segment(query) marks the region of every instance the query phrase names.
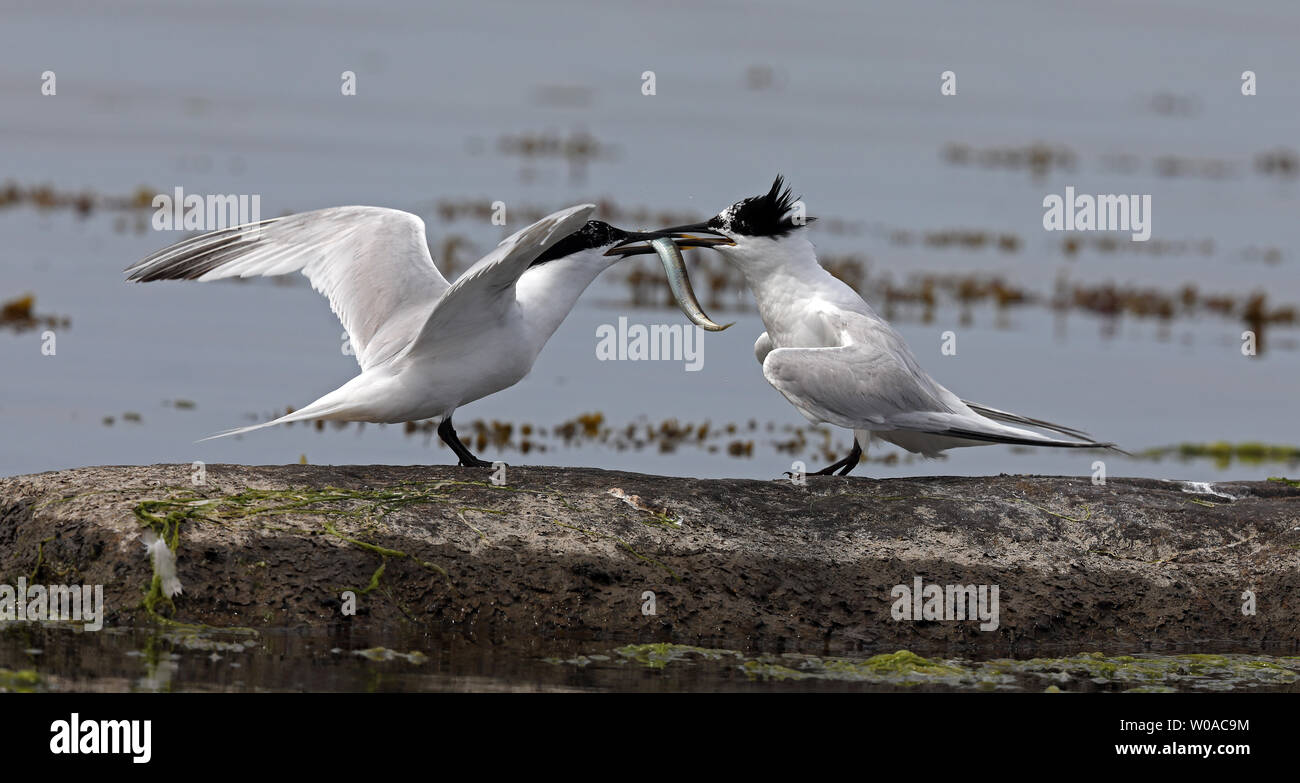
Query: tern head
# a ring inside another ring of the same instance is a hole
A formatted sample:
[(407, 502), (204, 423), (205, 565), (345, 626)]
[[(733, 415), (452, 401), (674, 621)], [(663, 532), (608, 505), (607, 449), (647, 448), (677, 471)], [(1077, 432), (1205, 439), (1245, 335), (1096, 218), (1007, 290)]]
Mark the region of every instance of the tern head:
[[(708, 244), (718, 250), (728, 261), (739, 265), (748, 260), (764, 257), (780, 257), (782, 246), (796, 242), (806, 242), (800, 229), (817, 219), (805, 216), (802, 202), (794, 198), (783, 177), (778, 174), (768, 192), (737, 201), (705, 222), (663, 229), (677, 236), (686, 236), (703, 247), (702, 238), (693, 235), (706, 234), (712, 241)], [(680, 246), (689, 246), (674, 238)]]

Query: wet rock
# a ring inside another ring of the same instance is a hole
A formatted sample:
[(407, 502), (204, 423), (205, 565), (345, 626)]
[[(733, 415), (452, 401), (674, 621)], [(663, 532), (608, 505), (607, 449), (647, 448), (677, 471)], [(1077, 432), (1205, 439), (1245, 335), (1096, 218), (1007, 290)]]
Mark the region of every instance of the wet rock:
[[(139, 467), (95, 467), (0, 479), (0, 583), (103, 584), (109, 625), (169, 620), (218, 626), (293, 626), (361, 623), (458, 630), (495, 643), (544, 638), (625, 638), (715, 647), (736, 642), (823, 654), (880, 646), (1158, 645), (1214, 639), (1297, 643), (1300, 633), (1300, 483), (1281, 481), (1204, 484), (1116, 478), (1095, 486), (1089, 478), (1018, 476), (888, 479), (810, 477), (803, 488), (787, 481), (705, 480), (580, 469), (509, 467), (505, 487), (489, 482), (490, 471), (438, 466), (208, 466), (204, 485), (194, 486), (189, 464)], [(981, 632), (979, 620), (895, 620), (895, 589), (920, 577), (925, 584), (998, 586), (997, 629)], [(168, 601), (158, 590), (141, 536), (149, 529), (174, 544), (183, 592)]]

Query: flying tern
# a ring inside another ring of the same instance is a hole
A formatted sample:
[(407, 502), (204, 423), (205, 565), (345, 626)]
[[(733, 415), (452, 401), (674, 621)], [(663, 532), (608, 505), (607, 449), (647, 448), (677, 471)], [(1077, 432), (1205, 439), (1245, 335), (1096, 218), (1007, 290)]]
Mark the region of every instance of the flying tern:
[[(438, 271), (429, 252), (422, 219), (408, 212), (371, 206), (333, 207), (215, 231), (178, 242), (127, 268), (128, 281), (199, 280), (302, 273), (329, 302), (348, 334), (361, 373), (337, 389), (283, 417), (210, 436), (223, 437), (305, 419), (396, 423), (427, 419), (439, 420), (438, 435), (455, 453), (462, 466), (484, 467), (493, 463), (475, 457), (456, 435), (451, 416), (459, 407), (514, 385), (527, 375), (540, 351), (589, 285), (604, 270), (626, 256), (654, 252), (648, 243), (671, 232), (629, 232), (589, 218), (596, 205), (584, 204), (558, 211), (511, 235), (451, 283)], [(676, 237), (683, 246), (707, 246), (722, 241), (715, 237)]]
[[(1095, 442), (1080, 431), (960, 399), (925, 373), (900, 335), (863, 300), (859, 293), (821, 267), (803, 226), (815, 218), (799, 218), (790, 192), (779, 175), (767, 194), (740, 200), (704, 223), (663, 229), (675, 236), (711, 235), (719, 240), (712, 246), (743, 276), (754, 297), (765, 328), (753, 347), (766, 379), (811, 422), (848, 428), (854, 432), (854, 445), (849, 455), (816, 473), (845, 475), (854, 468), (874, 437), (931, 458), (950, 448), (998, 443), (1069, 448), (1114, 448), (1113, 444)], [(1034, 427), (1067, 436), (1067, 441), (1023, 428)]]

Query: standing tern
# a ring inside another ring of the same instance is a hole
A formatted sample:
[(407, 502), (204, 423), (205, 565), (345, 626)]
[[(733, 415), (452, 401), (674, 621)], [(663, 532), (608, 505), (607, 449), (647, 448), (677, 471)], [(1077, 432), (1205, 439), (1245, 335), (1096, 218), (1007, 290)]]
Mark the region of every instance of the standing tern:
[[(827, 423), (854, 431), (854, 445), (849, 455), (816, 473), (845, 475), (854, 468), (873, 436), (930, 458), (949, 448), (997, 443), (1070, 448), (1114, 448), (1114, 444), (1094, 442), (1080, 431), (959, 399), (925, 373), (899, 334), (849, 286), (823, 269), (801, 227), (815, 218), (796, 219), (791, 193), (779, 175), (768, 193), (741, 200), (704, 223), (663, 230), (676, 236), (703, 233), (718, 238), (713, 246), (743, 276), (756, 301), (765, 330), (753, 347), (766, 379), (813, 424)], [(1025, 426), (1049, 430), (1078, 440), (1061, 440), (1030, 431)], [(661, 254), (666, 268), (671, 260)]]
[[(223, 229), (181, 241), (127, 268), (129, 281), (196, 280), (278, 275), (299, 271), (325, 296), (346, 330), (361, 373), (337, 389), (285, 416), (211, 436), (222, 437), (301, 420), (330, 420), (392, 423), (428, 419), (439, 419), (438, 435), (456, 454), (461, 466), (486, 467), (493, 463), (475, 457), (459, 439), (452, 425), (452, 415), (458, 407), (514, 385), (529, 373), (539, 353), (587, 287), (601, 272), (626, 256), (654, 252), (647, 243), (670, 232), (628, 232), (589, 218), (596, 205), (584, 204), (558, 211), (508, 237), (451, 283), (437, 269), (428, 250), (423, 222), (418, 216), (398, 210), (367, 206), (334, 207)], [(711, 246), (721, 239), (682, 237), (683, 246)]]

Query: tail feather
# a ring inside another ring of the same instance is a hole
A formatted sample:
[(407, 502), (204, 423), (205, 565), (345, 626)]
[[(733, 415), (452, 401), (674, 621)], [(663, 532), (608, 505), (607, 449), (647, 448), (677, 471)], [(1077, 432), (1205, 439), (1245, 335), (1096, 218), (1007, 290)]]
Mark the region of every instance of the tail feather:
[(278, 425), (300, 421), (316, 419), (328, 418), (341, 412), (344, 406), (340, 405), (332, 405), (324, 406), (314, 403), (304, 408), (266, 422), (227, 430), (203, 438), (195, 442), (200, 442), (237, 435)]
[(1057, 438), (1028, 429), (1001, 423), (972, 410), (960, 413), (940, 412), (921, 412), (895, 416), (886, 422), (889, 427), (878, 432), (879, 437), (914, 452), (932, 456), (949, 448), (987, 444), (1000, 444), (1081, 449), (1109, 449), (1122, 453), (1113, 443), (1095, 441), (1087, 436), (1069, 440)]
[(1091, 440), (1091, 436), (1083, 431), (1041, 420), (1032, 418), (963, 400), (964, 404), (980, 415), (993, 420), (1008, 423), (1035, 427), (1059, 433), (1067, 436), (1084, 440)]
[(1108, 449), (1128, 455), (1113, 443), (1087, 440), (1070, 441), (1036, 435), (1035, 433), (1015, 434), (1013, 428), (1007, 428), (1010, 432), (1006, 433), (976, 430), (963, 428), (951, 428), (935, 434), (984, 442), (1013, 445), (1040, 446), (1060, 448), (1099, 448)]

